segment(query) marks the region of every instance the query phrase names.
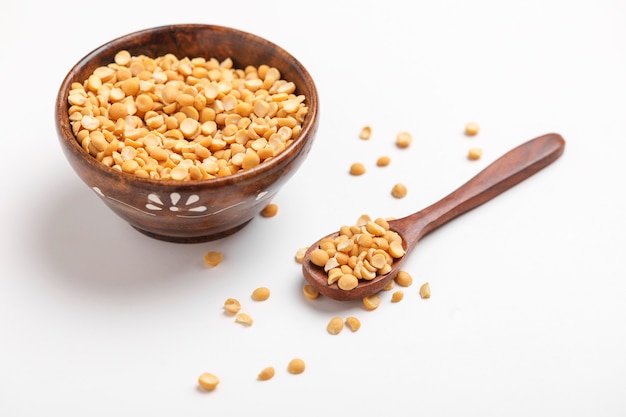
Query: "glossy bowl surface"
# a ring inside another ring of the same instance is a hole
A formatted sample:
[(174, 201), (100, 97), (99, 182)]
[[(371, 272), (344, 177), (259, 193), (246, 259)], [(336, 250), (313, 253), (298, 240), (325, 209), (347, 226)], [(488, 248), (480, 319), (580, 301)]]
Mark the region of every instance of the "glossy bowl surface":
[[(213, 240), (227, 236), (241, 229), (263, 209), (301, 165), (311, 149), (318, 127), (318, 94), (311, 76), (301, 63), (279, 46), (258, 36), (238, 30), (221, 26), (197, 24), (179, 24), (152, 28), (124, 35), (95, 49), (72, 67), (60, 86), (55, 107), (55, 115), (58, 138), (68, 161), (78, 175), (102, 200), (114, 212), (142, 233), (158, 239), (175, 242), (189, 243)], [(296, 94), (305, 95), (308, 113), (303, 123), (301, 134), (281, 154), (255, 167), (229, 176), (201, 181), (184, 181), (144, 179), (114, 170), (97, 161), (81, 147), (72, 131), (68, 113), (68, 93), (73, 82), (83, 82), (96, 68), (113, 62), (115, 54), (124, 48), (132, 54), (156, 57), (171, 53), (179, 57), (198, 57), (223, 59), (231, 57), (235, 68), (244, 68), (248, 65), (260, 66), (264, 64), (278, 68), (283, 78), (296, 84)]]

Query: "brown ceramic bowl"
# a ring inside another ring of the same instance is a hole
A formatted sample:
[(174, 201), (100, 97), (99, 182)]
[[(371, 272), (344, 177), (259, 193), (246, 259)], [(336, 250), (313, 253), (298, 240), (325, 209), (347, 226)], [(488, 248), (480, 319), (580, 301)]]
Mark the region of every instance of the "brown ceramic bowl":
[[(110, 209), (142, 233), (161, 240), (192, 243), (218, 239), (236, 232), (257, 216), (301, 165), (310, 151), (318, 126), (318, 96), (315, 84), (307, 70), (292, 56), (280, 47), (260, 37), (234, 29), (212, 25), (183, 24), (152, 28), (125, 35), (100, 46), (80, 60), (69, 72), (60, 86), (55, 105), (57, 133), (64, 152), (73, 169)], [(230, 57), (236, 68), (266, 64), (280, 70), (283, 79), (296, 83), (296, 94), (304, 94), (309, 111), (303, 123), (301, 134), (283, 152), (251, 169), (241, 171), (229, 176), (199, 181), (184, 181), (145, 179), (109, 168), (94, 158), (81, 147), (72, 131), (68, 114), (68, 93), (73, 82), (83, 82), (96, 68), (113, 62), (115, 54), (124, 48), (134, 55), (141, 54), (155, 58), (170, 53), (179, 57), (198, 57), (224, 59)]]

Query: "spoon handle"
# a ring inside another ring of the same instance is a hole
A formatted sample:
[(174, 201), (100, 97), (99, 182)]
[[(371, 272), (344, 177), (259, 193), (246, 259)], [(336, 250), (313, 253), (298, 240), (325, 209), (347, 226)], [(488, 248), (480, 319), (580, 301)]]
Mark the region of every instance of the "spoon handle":
[(404, 237), (409, 245), (413, 246), (424, 236), (451, 220), (464, 213), (490, 200), (536, 173), (556, 160), (564, 152), (565, 142), (560, 135), (552, 133), (530, 140), (511, 150), (492, 163), (463, 185), (436, 203), (416, 213), (395, 221), (399, 227), (402, 222), (406, 228)]

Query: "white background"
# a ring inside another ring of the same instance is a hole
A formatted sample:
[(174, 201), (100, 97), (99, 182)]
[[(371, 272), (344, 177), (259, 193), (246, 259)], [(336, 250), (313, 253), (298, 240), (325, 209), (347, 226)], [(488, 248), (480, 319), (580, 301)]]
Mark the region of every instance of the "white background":
[[(319, 415), (474, 416), (626, 416), (626, 228), (624, 194), (626, 143), (626, 3), (620, 0), (462, 1), (193, 1), (21, 2), (10, 0), (1, 6), (0, 23), (2, 160), (0, 220), (0, 416), (315, 416)], [(317, 84), (321, 100), (321, 124), (315, 145), (304, 165), (275, 198), (281, 212), (273, 219), (257, 218), (238, 234), (219, 241), (190, 245), (160, 242), (141, 235), (110, 212), (68, 166), (56, 138), (52, 106), (65, 72), (92, 49), (128, 32), (169, 23), (206, 23), (234, 27), (260, 35), (286, 48), (308, 68)], [(560, 133), (568, 143), (563, 157), (537, 175), (424, 238), (405, 266), (415, 279), (402, 302), (393, 305), (387, 292), (378, 311), (365, 311), (359, 302), (308, 301), (300, 294), (303, 281), (293, 255), (300, 248), (363, 214), (399, 218), (425, 207), (455, 189), (503, 153), (529, 139), (550, 132)], [(256, 322), (247, 329), (223, 314), (222, 304), (227, 297), (237, 297)], [(324, 329), (332, 316), (359, 316), (362, 330), (331, 336)], [(197, 390), (197, 376), (209, 370), (222, 379), (215, 392)], [(224, 252), (224, 262), (213, 269), (203, 265), (202, 256), (210, 249)], [(410, 130), (415, 140), (407, 151), (394, 148), (395, 133)], [(287, 362), (296, 356), (306, 360), (306, 372), (296, 376), (286, 373)], [(255, 304), (249, 295), (258, 285), (271, 288), (271, 299)], [(405, 182), (408, 197), (397, 201), (388, 193), (394, 183)], [(467, 121), (477, 121), (483, 130), (474, 138), (464, 137), (463, 128)], [(347, 175), (350, 163), (365, 162), (368, 172), (360, 178)], [(256, 381), (258, 371), (274, 365), (277, 375), (268, 382)], [(469, 162), (465, 153), (475, 145), (484, 149), (483, 159)], [(418, 298), (419, 286), (428, 280), (433, 291), (430, 301)], [(389, 168), (376, 168), (373, 161), (383, 153), (393, 157)], [(374, 131), (371, 141), (358, 140), (359, 129), (369, 123)]]

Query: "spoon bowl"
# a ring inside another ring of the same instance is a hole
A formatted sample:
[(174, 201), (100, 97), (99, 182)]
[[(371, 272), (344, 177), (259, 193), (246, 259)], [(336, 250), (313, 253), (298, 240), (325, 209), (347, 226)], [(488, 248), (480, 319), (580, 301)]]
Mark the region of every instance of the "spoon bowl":
[[(311, 245), (304, 255), (302, 266), (304, 278), (324, 296), (341, 301), (361, 298), (378, 293), (395, 278), (408, 254), (424, 236), (464, 213), (490, 200), (541, 170), (559, 158), (564, 151), (565, 141), (559, 134), (550, 133), (528, 141), (511, 150), (496, 160), (463, 185), (437, 202), (417, 212), (402, 218), (388, 221), (390, 228), (402, 237), (405, 255), (393, 263), (391, 271), (384, 275), (379, 275), (371, 280), (360, 280), (358, 286), (351, 290), (342, 290), (336, 283), (328, 285), (328, 277), (323, 268), (315, 265), (310, 258), (311, 252), (318, 248), (323, 238)], [(332, 233), (324, 238), (335, 236), (339, 233)]]

